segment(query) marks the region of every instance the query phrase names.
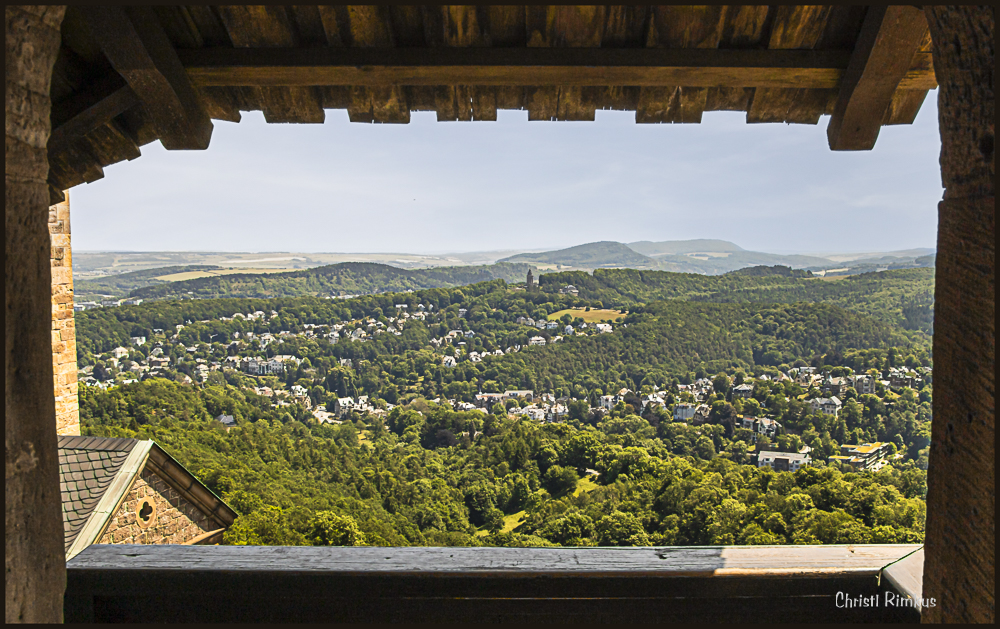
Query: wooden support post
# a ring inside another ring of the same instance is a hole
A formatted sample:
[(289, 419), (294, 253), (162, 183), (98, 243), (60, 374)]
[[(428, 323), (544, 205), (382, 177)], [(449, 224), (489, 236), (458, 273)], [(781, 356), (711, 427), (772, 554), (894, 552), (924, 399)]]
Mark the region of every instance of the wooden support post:
[(913, 6), (869, 6), (856, 46), (843, 76), (837, 101), (827, 132), (831, 150), (868, 150), (872, 149), (898, 86), (906, 75), (914, 56), (927, 32), (927, 24), (923, 13)]
[(208, 147), (213, 126), (186, 74), (171, 43), (151, 7), (129, 7), (95, 6), (84, 11), (93, 36), (112, 65), (142, 103), (152, 119), (164, 147), (168, 149), (204, 149)]
[(925, 9), (933, 42), (935, 71), (940, 85), (938, 102), (944, 199), (940, 204), (935, 288), (933, 425), (929, 459), (923, 597), (935, 599), (936, 605), (923, 610), (923, 621), (992, 624), (995, 620), (995, 158), (995, 41), (994, 8), (987, 6), (931, 7)]
[(47, 226), (49, 199), (46, 147), (49, 131), (51, 73), (58, 53), (64, 6), (5, 6), (6, 81), (5, 98), (6, 143), (5, 178), (5, 551), (5, 622), (61, 623), (66, 575), (59, 481), (51, 334), (50, 236)]

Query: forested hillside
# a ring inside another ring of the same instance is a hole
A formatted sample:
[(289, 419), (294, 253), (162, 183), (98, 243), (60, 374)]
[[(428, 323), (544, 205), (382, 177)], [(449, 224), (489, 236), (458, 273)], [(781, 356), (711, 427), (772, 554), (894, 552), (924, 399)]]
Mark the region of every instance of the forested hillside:
[[(912, 543), (922, 541), (932, 394), (930, 335), (903, 328), (932, 303), (933, 275), (919, 269), (825, 281), (775, 269), (709, 276), (617, 269), (542, 275), (540, 291), (511, 286), (502, 278), (461, 286), (386, 293), (375, 281), (428, 282), (439, 269), (414, 272), (375, 265), (335, 265), (322, 272), (285, 273), (260, 290), (298, 295), (346, 286), (367, 287), (375, 294), (347, 299), (302, 296), (273, 298), (167, 299), (77, 313), (78, 359), (93, 375), (79, 388), (83, 434), (153, 438), (241, 514), (225, 536), (226, 544), (586, 546), (831, 543)], [(853, 471), (831, 459), (843, 444), (889, 443), (881, 471)], [(878, 381), (865, 393), (843, 384), (839, 413), (828, 413), (814, 403), (833, 377), (868, 374)], [(794, 473), (757, 468), (753, 457), (762, 450), (810, 454), (814, 463)], [(497, 393), (528, 388), (554, 414), (541, 420), (525, 418), (528, 398), (481, 403), (480, 392)], [(241, 372), (241, 359), (280, 357), (283, 370), (267, 375)], [(247, 292), (261, 276), (212, 278), (207, 295), (238, 277), (233, 290)], [(747, 416), (776, 420), (781, 427), (769, 436), (744, 428)], [(613, 306), (600, 329), (584, 320), (587, 310)], [(702, 414), (678, 419), (673, 409), (701, 402)], [(447, 269), (433, 281), (460, 280), (466, 269)], [(332, 414), (346, 397), (367, 405)], [(228, 431), (214, 418), (224, 413), (236, 419)], [(752, 382), (748, 397), (733, 394), (738, 384)], [(505, 265), (518, 282), (524, 265)], [(577, 286), (579, 295), (558, 292), (569, 282)], [(892, 372), (910, 384), (882, 382)]]
[(544, 274), (540, 279), (541, 290), (556, 292), (566, 284), (577, 286), (579, 297), (613, 307), (628, 307), (634, 304), (663, 299), (685, 299), (694, 301), (778, 303), (807, 302), (825, 302), (871, 316), (904, 328), (931, 333), (932, 327), (934, 268), (920, 268), (869, 273), (833, 280), (772, 274), (761, 275), (740, 271), (714, 276), (628, 269), (597, 269), (592, 275), (582, 272), (565, 272)]
[(100, 295), (123, 296), (138, 288), (165, 283), (155, 278), (162, 276), (193, 271), (217, 270), (221, 267), (211, 265), (189, 265), (185, 266), (171, 266), (98, 277), (93, 279), (74, 279), (74, 292), (78, 302), (88, 297)]
[(180, 281), (134, 289), (130, 296), (148, 299), (179, 298), (276, 298), (280, 297), (360, 295), (459, 286), (497, 279), (513, 282), (523, 281), (531, 265), (502, 263), (480, 266), (442, 267), (428, 269), (408, 270), (377, 263), (350, 262), (291, 272), (268, 274), (237, 274)]

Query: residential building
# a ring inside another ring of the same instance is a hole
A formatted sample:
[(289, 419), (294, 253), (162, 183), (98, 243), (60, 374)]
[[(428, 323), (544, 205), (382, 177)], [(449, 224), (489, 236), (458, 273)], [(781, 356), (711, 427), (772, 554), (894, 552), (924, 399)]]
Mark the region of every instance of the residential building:
[(598, 333), (611, 333), (613, 329), (611, 325), (606, 323), (596, 323), (595, 327)]
[(558, 291), (562, 294), (568, 294), (574, 296), (579, 296), (579, 290), (573, 285), (567, 285)]
[(92, 544), (217, 544), (238, 514), (154, 442), (134, 439), (79, 436), (58, 436), (59, 473), (66, 560), (70, 559)]
[(332, 404), (333, 408), (332, 409), (328, 408), (327, 410), (335, 415), (339, 418), (354, 409), (356, 406), (355, 400), (351, 397), (346, 397), (344, 398), (336, 398)]
[(493, 405), (497, 403), (501, 403), (505, 401), (506, 397), (503, 393), (478, 393), (475, 397), (477, 405), (481, 408), (492, 408)]
[(695, 405), (687, 403), (679, 403), (674, 406), (673, 421), (686, 421), (694, 417), (695, 411)]
[(221, 423), (227, 430), (232, 427), (237, 425), (234, 416), (225, 414), (221, 414), (214, 418)]
[(810, 464), (812, 460), (809, 454), (766, 451), (762, 451), (758, 453), (757, 461), (758, 467), (769, 467), (777, 471), (787, 471), (794, 472), (801, 468)]
[(133, 345), (139, 346), (144, 345), (148, 339), (144, 336), (134, 336), (129, 338)]
[(838, 397), (834, 396), (828, 398), (815, 398), (810, 400), (810, 404), (815, 410), (819, 410), (825, 414), (830, 415), (837, 416), (842, 406), (842, 403)]
[(732, 389), (733, 397), (746, 399), (751, 397), (753, 392), (753, 386), (748, 383), (744, 383), (737, 386)]
[(442, 358), (442, 365), (445, 367), (451, 368), (455, 367), (457, 363), (455, 358), (452, 356), (447, 356), (447, 355)]
[(696, 408), (692, 420), (695, 423), (704, 423), (708, 421), (710, 412), (710, 406), (703, 404), (699, 404)]
[(846, 444), (841, 446), (841, 454), (829, 457), (827, 461), (845, 463), (859, 471), (880, 468), (885, 458), (890, 452), (890, 444), (886, 442), (876, 442), (857, 445)]
[(756, 432), (769, 438), (774, 437), (781, 428), (780, 422), (767, 418), (758, 418), (756, 421)]
[(503, 398), (508, 399), (523, 398), (530, 401), (534, 398), (533, 390), (506, 390), (503, 394)]
[(875, 378), (869, 375), (855, 375), (850, 378), (854, 387), (859, 395), (866, 394), (875, 394)]
[(529, 339), (529, 345), (537, 346), (538, 345), (545, 345), (546, 343), (545, 338), (541, 336), (534, 336)]

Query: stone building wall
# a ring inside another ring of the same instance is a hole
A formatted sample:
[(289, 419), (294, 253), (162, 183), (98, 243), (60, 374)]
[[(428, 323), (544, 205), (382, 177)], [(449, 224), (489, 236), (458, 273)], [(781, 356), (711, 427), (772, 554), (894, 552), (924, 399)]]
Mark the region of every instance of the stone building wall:
[(65, 192), (65, 201), (49, 208), (48, 226), (51, 240), (52, 329), (52, 350), (57, 432), (61, 435), (80, 435), (75, 328), (71, 244), (69, 193)]
[[(182, 497), (160, 477), (145, 468), (136, 480), (118, 511), (98, 543), (103, 544), (182, 544), (202, 534), (221, 527), (191, 503)], [(155, 505), (148, 524), (142, 524), (137, 514), (144, 502), (147, 498)]]

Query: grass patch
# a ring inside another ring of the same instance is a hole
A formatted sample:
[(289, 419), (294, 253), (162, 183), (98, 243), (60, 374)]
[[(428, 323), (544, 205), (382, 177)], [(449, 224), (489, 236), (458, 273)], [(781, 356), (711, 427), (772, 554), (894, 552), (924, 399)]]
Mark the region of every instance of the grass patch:
[(292, 268), (278, 268), (274, 269), (264, 268), (228, 268), (226, 269), (200, 271), (190, 271), (165, 275), (154, 278), (158, 280), (170, 282), (211, 277), (235, 274), (258, 274), (277, 273), (301, 270)]
[(560, 319), (563, 315), (568, 314), (574, 318), (581, 317), (586, 323), (593, 323), (607, 321), (613, 321), (618, 318), (625, 317), (627, 313), (622, 313), (618, 310), (606, 309), (591, 309), (589, 312), (582, 308), (572, 308), (558, 311), (547, 316), (547, 319), (554, 321)]
[(523, 510), (512, 514), (504, 516), (504, 525), (501, 532), (511, 532), (516, 528), (522, 524), (527, 517), (527, 512)]
[(586, 476), (578, 480), (576, 488), (574, 491), (573, 495), (577, 496), (583, 493), (591, 491), (599, 487), (600, 486), (592, 481), (590, 476)]

